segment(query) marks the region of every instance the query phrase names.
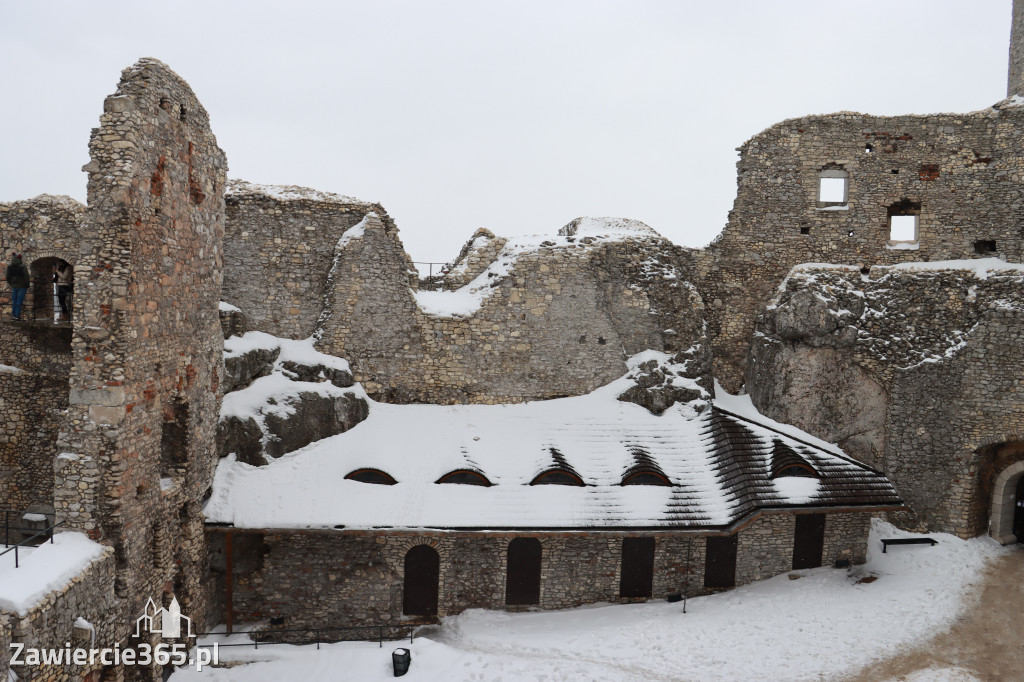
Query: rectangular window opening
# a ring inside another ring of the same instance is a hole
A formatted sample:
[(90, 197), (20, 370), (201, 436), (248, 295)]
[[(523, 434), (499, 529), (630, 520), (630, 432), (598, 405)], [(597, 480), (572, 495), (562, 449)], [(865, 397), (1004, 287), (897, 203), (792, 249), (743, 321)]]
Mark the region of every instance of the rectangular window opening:
[(914, 242), (918, 241), (918, 215), (894, 215), (890, 217), (890, 233), (889, 240), (895, 242)]
[(821, 177), (819, 188), (819, 201), (826, 203), (846, 203), (847, 199), (847, 179), (840, 177)]
[(978, 254), (988, 254), (995, 253), (997, 250), (996, 240), (978, 240), (974, 242), (974, 251)]

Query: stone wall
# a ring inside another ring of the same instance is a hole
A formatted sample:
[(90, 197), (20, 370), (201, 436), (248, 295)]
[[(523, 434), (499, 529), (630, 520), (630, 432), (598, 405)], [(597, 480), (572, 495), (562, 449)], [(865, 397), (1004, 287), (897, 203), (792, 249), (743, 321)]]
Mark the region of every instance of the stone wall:
[[(216, 589), (216, 609), (224, 608), (224, 534), (232, 533), (234, 623), (256, 623), (284, 617), (283, 628), (307, 628), (352, 625), (388, 625), (402, 622), (404, 559), (410, 548), (426, 543), (440, 555), (439, 616), (452, 615), (472, 607), (522, 610), (529, 607), (505, 605), (508, 544), (517, 537), (539, 538), (542, 547), (540, 609), (567, 608), (601, 601), (628, 602), (636, 599), (619, 598), (622, 542), (625, 537), (654, 537), (656, 542), (652, 599), (662, 599), (685, 592), (691, 597), (714, 591), (703, 588), (706, 535), (668, 532), (543, 532), (259, 531), (209, 530)], [(736, 581), (739, 585), (790, 570), (793, 552), (793, 516), (786, 513), (762, 515), (738, 531), (739, 541)], [(865, 557), (869, 512), (827, 514), (823, 566), (843, 557), (860, 564)]]
[[(12, 251), (22, 252), (24, 265), (29, 268), (33, 282), (26, 295), (23, 317), (53, 318), (52, 266), (60, 259), (72, 265), (77, 263), (81, 228), (85, 207), (70, 197), (44, 194), (30, 200), (0, 204), (0, 259), (6, 268)], [(10, 316), (10, 289), (4, 280), (0, 285), (0, 315)]]
[(186, 83), (159, 61), (145, 58), (124, 71), (116, 93), (104, 101), (104, 111), (90, 141), (88, 205), (76, 273), (76, 311), (69, 399), (57, 443), (57, 512), (69, 528), (83, 531), (114, 548), (117, 596), (123, 597), (121, 617), (137, 617), (149, 596), (158, 601), (176, 594), (184, 613), (204, 628), (208, 598), (201, 500), (210, 487), (216, 462), (215, 433), (219, 405), (222, 340), (218, 311), (221, 279), (226, 161), (211, 132), (207, 114)]
[[(120, 601), (114, 596), (115, 566), (113, 550), (108, 549), (103, 556), (96, 559), (73, 579), (47, 595), (23, 615), (15, 613), (0, 614), (10, 621), (10, 641), (21, 643), (28, 648), (45, 648), (64, 649), (69, 642), (72, 648), (113, 648), (116, 643), (125, 644), (135, 620), (123, 618)], [(92, 671), (101, 670), (103, 666), (98, 662), (81, 666), (69, 664), (14, 665), (10, 667), (22, 680), (40, 682), (76, 682)], [(95, 626), (95, 645), (91, 636), (73, 626), (79, 616)], [(0, 644), (5, 644), (0, 654), (0, 673), (3, 673), (3, 660), (9, 659), (11, 651), (3, 640), (2, 626), (0, 626)]]
[(875, 266), (866, 277), (856, 268), (805, 266), (794, 270), (759, 322), (747, 372), (747, 384), (755, 405), (767, 416), (794, 425), (841, 446), (849, 454), (884, 469), (911, 510), (896, 516), (903, 527), (972, 536), (986, 531), (990, 490), (978, 482), (991, 477), (995, 462), (984, 462), (981, 450), (989, 445), (1021, 440), (1024, 433), (1024, 388), (1020, 379), (1024, 357), (1024, 268), (994, 265), (997, 269), (979, 277), (969, 268), (920, 270)]
[[(390, 402), (467, 403), (504, 403), (584, 394), (624, 374), (626, 358), (647, 348), (673, 353), (690, 350), (701, 358), (706, 348), (701, 298), (688, 280), (690, 253), (671, 244), (643, 225), (627, 237), (563, 236), (527, 245), (508, 243), (477, 282), (475, 291), (417, 292), (417, 277), (395, 231), (372, 214), (339, 241), (329, 287), (329, 299), (317, 334), (319, 350), (349, 359), (355, 377), (373, 398)], [(706, 380), (708, 367), (694, 361), (692, 378)], [(464, 306), (475, 295), (480, 305)]]
[(50, 322), (37, 323), (2, 320), (0, 324), (0, 509), (51, 511), (54, 485), (53, 461), (61, 411), (68, 405), (68, 377), (71, 366), (71, 327)]
[(325, 290), (337, 241), (346, 230), (358, 223), (370, 212), (374, 212), (394, 230), (393, 223), (379, 204), (299, 187), (261, 186), (234, 179), (227, 186), (224, 262), (223, 300), (243, 310), (250, 328), (286, 338), (309, 338), (323, 309)]
[[(1024, 242), (1022, 231), (1024, 196), (1024, 108), (1004, 106), (958, 115), (879, 117), (847, 112), (786, 120), (758, 134), (739, 148), (737, 196), (725, 230), (702, 255), (698, 285), (705, 301), (714, 347), (716, 376), (730, 392), (739, 389), (755, 319), (791, 267), (801, 263), (849, 263), (864, 267), (908, 262), (978, 257), (978, 252), (1020, 263)], [(889, 208), (906, 201), (919, 213), (917, 243), (889, 243)], [(819, 178), (824, 171), (848, 175), (848, 201), (818, 202)]]

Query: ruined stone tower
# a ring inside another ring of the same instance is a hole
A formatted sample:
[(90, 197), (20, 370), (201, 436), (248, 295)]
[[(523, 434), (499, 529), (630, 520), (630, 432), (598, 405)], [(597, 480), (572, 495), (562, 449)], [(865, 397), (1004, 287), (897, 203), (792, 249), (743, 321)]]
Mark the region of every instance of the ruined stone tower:
[(106, 99), (100, 125), (91, 136), (87, 209), (79, 257), (75, 265), (76, 306), (68, 407), (58, 436), (54, 494), (56, 513), (66, 529), (80, 530), (116, 550), (116, 595), (123, 598), (125, 623), (138, 614), (147, 598), (168, 601), (175, 595), (188, 615), (201, 624), (207, 602), (202, 580), (205, 552), (200, 504), (211, 483), (216, 458), (213, 445), (219, 401), (219, 371), (222, 346), (218, 315), (221, 278), (226, 160), (210, 130), (207, 114), (185, 81), (156, 59), (143, 59), (123, 72), (117, 92)]

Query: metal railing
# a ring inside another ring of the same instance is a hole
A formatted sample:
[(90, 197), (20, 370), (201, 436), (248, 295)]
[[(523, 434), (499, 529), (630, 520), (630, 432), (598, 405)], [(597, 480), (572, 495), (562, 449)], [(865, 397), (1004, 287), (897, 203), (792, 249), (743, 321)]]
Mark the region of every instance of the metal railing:
[[(422, 262), (412, 261), (416, 265), (428, 265), (428, 273), (426, 277), (420, 277), (421, 287), (425, 285), (428, 288), (442, 289), (443, 285), (443, 281), (445, 277), (449, 272), (451, 268), (450, 263), (434, 262)], [(435, 265), (437, 270), (435, 275)]]
[[(378, 640), (379, 648), (383, 647), (383, 641), (398, 641), (408, 638), (411, 645), (416, 629), (431, 622), (408, 623), (381, 625), (346, 626), (322, 628), (282, 629), (275, 628), (263, 630), (256, 630), (238, 634), (246, 634), (251, 638), (251, 642), (225, 643), (215, 643), (219, 648), (230, 647), (244, 647), (253, 646), (256, 650), (261, 645), (266, 646), (278, 644), (306, 645), (315, 643), (319, 651), (320, 645), (344, 641), (369, 641)], [(330, 633), (342, 633), (350, 631), (371, 631), (376, 633), (376, 637), (348, 639), (330, 636)], [(307, 636), (294, 638), (288, 637), (275, 641), (268, 641), (268, 638), (296, 633)], [(223, 632), (198, 633), (197, 638), (209, 636), (228, 636)], [(199, 648), (213, 648), (214, 644), (198, 644), (194, 645)], [(393, 631), (408, 632), (399, 636), (394, 636)]]
[[(48, 526), (44, 529), (35, 533), (29, 537), (23, 539), (11, 546), (11, 531), (22, 534), (26, 531), (31, 531), (36, 528), (32, 526), (11, 526), (11, 514), (24, 516), (28, 512), (11, 510), (0, 510), (4, 513), (3, 533), (5, 550), (0, 553), (0, 557), (14, 551), (15, 559), (15, 568), (20, 568), (19, 548), (27, 546), (38, 546), (32, 542), (38, 538), (48, 536), (51, 544), (53, 544), (54, 529), (61, 525), (64, 521), (59, 521)], [(53, 515), (41, 514), (48, 518)]]

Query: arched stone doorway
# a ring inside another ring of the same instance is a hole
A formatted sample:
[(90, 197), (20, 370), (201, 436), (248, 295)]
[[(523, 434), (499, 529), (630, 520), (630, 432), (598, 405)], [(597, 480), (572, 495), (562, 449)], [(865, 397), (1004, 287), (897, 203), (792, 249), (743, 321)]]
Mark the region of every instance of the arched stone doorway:
[(434, 617), (438, 613), (439, 569), (440, 559), (436, 550), (428, 545), (417, 545), (409, 550), (405, 556), (404, 570), (403, 615)]
[[(73, 266), (67, 261), (58, 257), (50, 256), (34, 260), (29, 267), (31, 283), (25, 302), (25, 311), (30, 311), (29, 318), (35, 321), (46, 321), (50, 322), (61, 321), (70, 321), (71, 296), (70, 291), (73, 286)], [(69, 268), (71, 287), (62, 287), (58, 297), (58, 288), (55, 279), (57, 268)], [(66, 316), (63, 309), (67, 307)]]
[[(993, 484), (989, 529), (990, 535), (1001, 544), (1008, 544), (1024, 540), (1024, 459), (1007, 466), (998, 474)], [(1008, 444), (1014, 450), (1024, 450), (1024, 443)]]

